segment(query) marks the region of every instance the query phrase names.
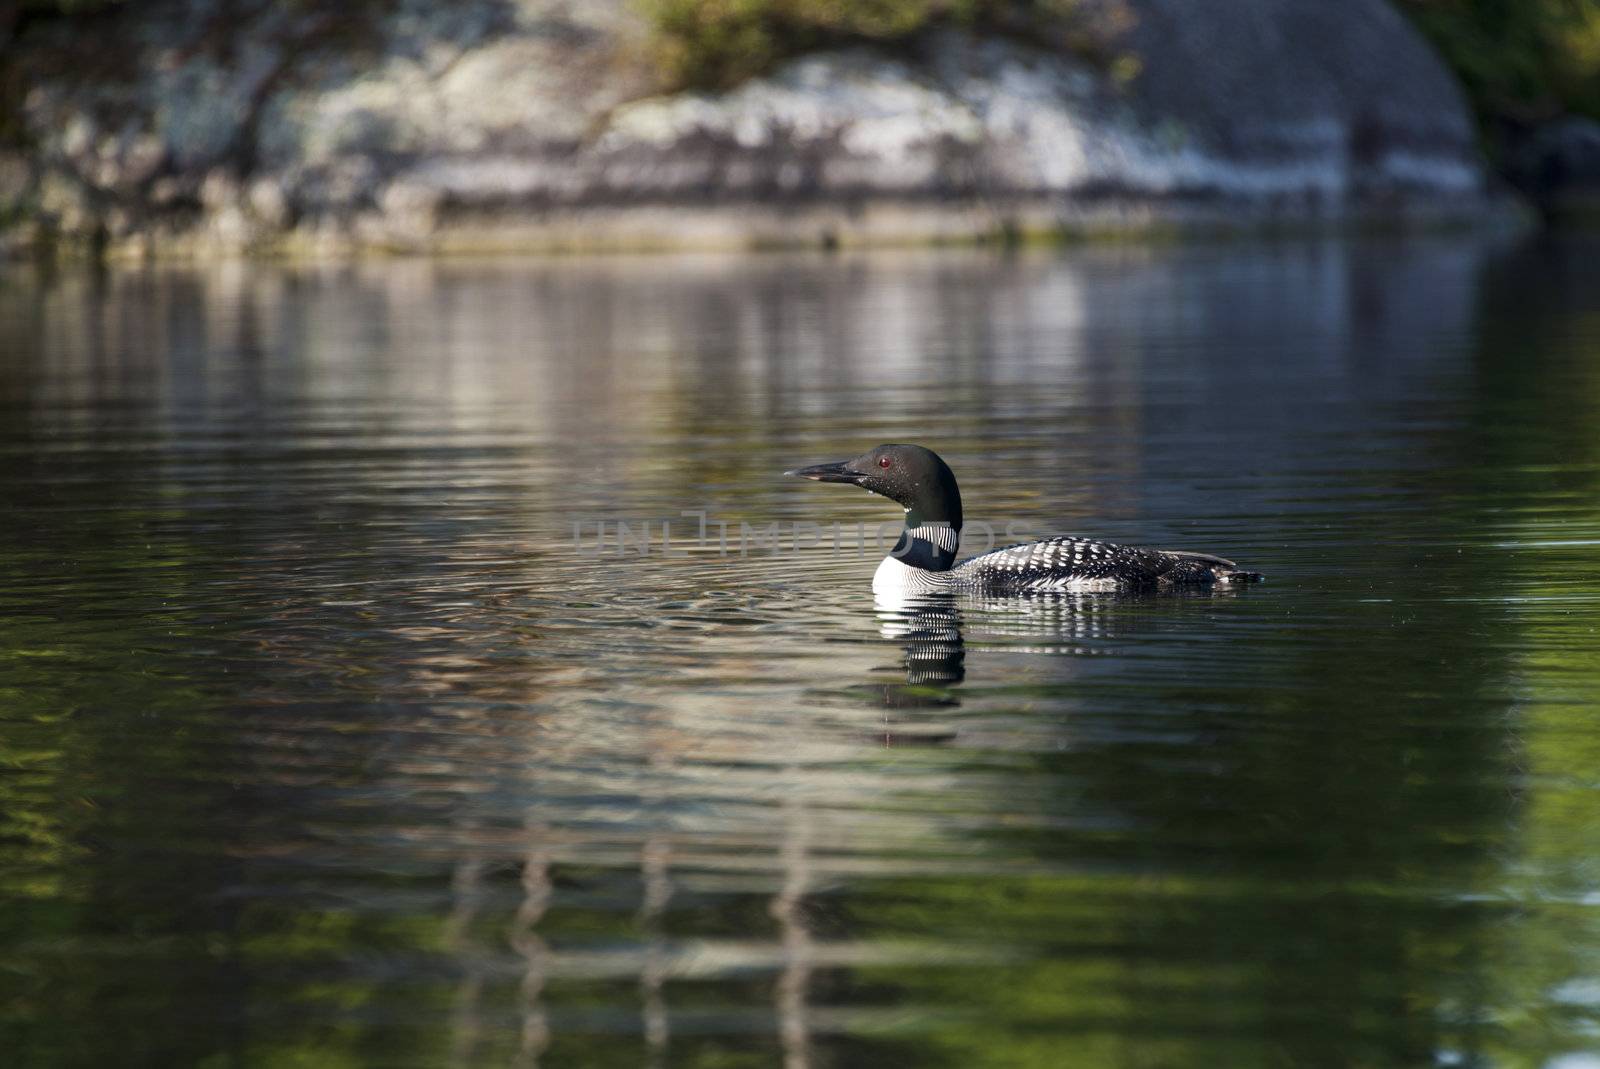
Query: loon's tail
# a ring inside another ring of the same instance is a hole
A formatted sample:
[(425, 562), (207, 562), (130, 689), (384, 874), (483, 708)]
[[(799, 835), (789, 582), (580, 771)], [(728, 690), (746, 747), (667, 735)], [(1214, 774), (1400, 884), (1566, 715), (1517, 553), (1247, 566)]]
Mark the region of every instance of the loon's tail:
[(1251, 583), (1264, 581), (1265, 577), (1263, 573), (1237, 569), (1231, 570), (1219, 570), (1215, 573), (1216, 581), (1237, 584)]
[(1241, 569), (1235, 562), (1217, 556), (1196, 552), (1170, 550), (1166, 552), (1172, 556), (1195, 562), (1209, 567), (1211, 579), (1216, 582), (1239, 584), (1264, 581), (1265, 576), (1261, 573)]

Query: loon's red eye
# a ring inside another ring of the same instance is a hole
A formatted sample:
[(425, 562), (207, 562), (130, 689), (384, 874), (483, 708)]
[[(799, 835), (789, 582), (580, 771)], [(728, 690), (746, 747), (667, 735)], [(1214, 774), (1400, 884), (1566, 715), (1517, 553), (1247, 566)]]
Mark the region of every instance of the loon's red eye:
[(886, 469), (890, 467), (892, 463), (891, 457), (886, 456), (879, 458), (878, 463), (879, 466)]

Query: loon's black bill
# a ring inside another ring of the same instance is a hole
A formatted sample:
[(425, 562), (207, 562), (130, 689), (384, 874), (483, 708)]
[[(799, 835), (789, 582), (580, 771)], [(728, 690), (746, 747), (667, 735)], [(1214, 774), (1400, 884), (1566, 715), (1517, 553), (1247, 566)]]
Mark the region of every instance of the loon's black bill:
[(850, 469), (845, 462), (811, 466), (790, 471), (786, 475), (824, 482), (855, 484), (863, 477), (862, 473)]

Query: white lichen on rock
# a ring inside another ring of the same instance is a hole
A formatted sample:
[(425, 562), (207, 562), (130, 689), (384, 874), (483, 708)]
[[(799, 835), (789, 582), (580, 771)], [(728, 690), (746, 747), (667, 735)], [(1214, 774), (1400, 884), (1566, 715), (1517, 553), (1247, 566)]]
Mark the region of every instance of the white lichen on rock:
[(1480, 214), (1487, 196), (1472, 123), (1457, 87), (1423, 42), (1382, 0), (1350, 0), (1333, 13), (1321, 0), (1126, 1), (1137, 17), (1114, 47), (1138, 58), (1138, 77), (1118, 77), (1105, 63), (1033, 42), (943, 30), (894, 52), (858, 47), (803, 56), (725, 93), (663, 92), (642, 43), (648, 30), (626, 0), (469, 0), (446, 6), (407, 0), (377, 16), (364, 50), (318, 41), (319, 12), (268, 5), (243, 17), (236, 48), (220, 56), (196, 44), (205, 20), (224, 17), (219, 0), (191, 0), (188, 20), (165, 8), (124, 12), (140, 74), (123, 84), (61, 76), (34, 87), (24, 112), (39, 145), (26, 176), (7, 180), (12, 205), (30, 203), (57, 233), (190, 235), (214, 248), (244, 248), (296, 234), (319, 250), (347, 243), (430, 248), (461, 232), (539, 235), (622, 230), (644, 218), (664, 240), (775, 240), (849, 236), (972, 236), (1004, 226), (1140, 225), (1186, 219), (1340, 219), (1368, 212)]

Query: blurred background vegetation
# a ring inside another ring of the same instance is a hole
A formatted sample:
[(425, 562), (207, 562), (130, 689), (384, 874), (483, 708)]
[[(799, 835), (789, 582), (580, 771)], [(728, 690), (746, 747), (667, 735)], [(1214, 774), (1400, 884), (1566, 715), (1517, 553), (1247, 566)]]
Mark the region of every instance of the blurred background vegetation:
[[(1085, 5), (1082, 0), (640, 0), (656, 31), (660, 60), (670, 77), (683, 84), (721, 89), (764, 71), (782, 59), (821, 46), (846, 42), (895, 42), (944, 24), (1023, 35), (1080, 50), (1092, 48), (1095, 37), (1088, 28), (1090, 10), (1101, 13), (1107, 5)], [(1571, 112), (1600, 118), (1600, 0), (1398, 0), (1399, 6), (1439, 50), (1464, 83), (1493, 150), (1504, 135)]]
[(1570, 112), (1600, 119), (1600, 0), (1401, 0), (1400, 6), (1437, 47), (1465, 85), (1493, 150), (1503, 136)]
[[(722, 89), (761, 73), (783, 59), (822, 47), (846, 43), (896, 43), (931, 29), (950, 26), (1006, 33), (1079, 51), (1093, 51), (1097, 39), (1090, 31), (1089, 7), (1080, 0), (639, 0), (656, 33), (657, 57), (668, 77), (677, 84)], [(1106, 10), (1117, 5), (1095, 5)]]
[[(1072, 0), (635, 0), (654, 30), (653, 52), (665, 79), (672, 84), (722, 90), (765, 71), (782, 60), (818, 48), (852, 42), (892, 44), (945, 25), (1027, 37), (1041, 43), (1093, 54), (1116, 18), (1115, 5)], [(1567, 113), (1600, 118), (1600, 0), (1395, 0), (1456, 71), (1471, 97), (1492, 156), (1502, 148), (1507, 137)], [(127, 0), (22, 0), (0, 6), (0, 48), (5, 54), (0, 81), (0, 135), (16, 133), (15, 113), (25, 89), (16, 67), (13, 45), (29, 22), (101, 17)]]

